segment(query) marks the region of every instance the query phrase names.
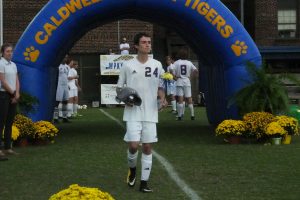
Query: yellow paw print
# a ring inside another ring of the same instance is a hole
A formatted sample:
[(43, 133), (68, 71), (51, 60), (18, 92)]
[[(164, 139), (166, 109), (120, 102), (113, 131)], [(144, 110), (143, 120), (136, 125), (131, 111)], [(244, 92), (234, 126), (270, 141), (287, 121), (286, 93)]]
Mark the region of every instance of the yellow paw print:
[(31, 46), (30, 48), (26, 48), (26, 50), (23, 54), (25, 58), (25, 60), (33, 62), (36, 62), (40, 54), (40, 51), (36, 49), (34, 48), (36, 47)]
[(248, 47), (245, 43), (245, 42), (237, 40), (235, 43), (235, 44), (232, 45), (231, 48), (235, 54), (235, 55), (239, 57), (240, 56), (243, 54), (246, 54), (247, 52)]

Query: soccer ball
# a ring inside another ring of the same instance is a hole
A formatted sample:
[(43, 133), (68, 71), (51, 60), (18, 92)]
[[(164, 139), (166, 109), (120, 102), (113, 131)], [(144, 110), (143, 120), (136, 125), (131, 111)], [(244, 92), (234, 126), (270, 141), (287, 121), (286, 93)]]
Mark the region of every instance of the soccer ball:
[(87, 109), (87, 105), (83, 105), (82, 108), (83, 109)]

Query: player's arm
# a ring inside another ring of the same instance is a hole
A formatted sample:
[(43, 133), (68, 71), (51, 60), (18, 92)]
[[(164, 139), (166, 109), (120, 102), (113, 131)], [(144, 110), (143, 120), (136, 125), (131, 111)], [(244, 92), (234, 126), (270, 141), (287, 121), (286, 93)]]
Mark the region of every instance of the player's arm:
[[(126, 83), (126, 67), (124, 64), (123, 66), (120, 70), (120, 72), (117, 84), (116, 90), (117, 96), (120, 94), (123, 88)], [(130, 103), (126, 103), (126, 105), (131, 107), (133, 106), (133, 102), (131, 105)]]

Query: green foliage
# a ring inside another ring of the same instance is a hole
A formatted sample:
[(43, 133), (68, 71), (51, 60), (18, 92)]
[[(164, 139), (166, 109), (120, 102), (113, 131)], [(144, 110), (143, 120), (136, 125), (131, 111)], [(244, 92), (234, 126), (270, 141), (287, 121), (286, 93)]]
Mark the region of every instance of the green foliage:
[(228, 106), (230, 106), (235, 103), (238, 107), (241, 115), (251, 112), (259, 112), (263, 111), (273, 113), (271, 114), (287, 113), (288, 109), (289, 101), (287, 91), (284, 85), (284, 80), (288, 80), (300, 86), (298, 79), (294, 76), (290, 74), (273, 75), (268, 73), (267, 67), (264, 63), (261, 67), (257, 67), (254, 63), (247, 63), (247, 70), (250, 75), (250, 80), (243, 80), (246, 82), (246, 86), (237, 92), (229, 101)]
[(18, 106), (17, 113), (22, 114), (28, 114), (32, 112), (33, 114), (35, 111), (35, 106), (39, 104), (39, 100), (36, 97), (24, 92), (21, 92), (19, 101)]

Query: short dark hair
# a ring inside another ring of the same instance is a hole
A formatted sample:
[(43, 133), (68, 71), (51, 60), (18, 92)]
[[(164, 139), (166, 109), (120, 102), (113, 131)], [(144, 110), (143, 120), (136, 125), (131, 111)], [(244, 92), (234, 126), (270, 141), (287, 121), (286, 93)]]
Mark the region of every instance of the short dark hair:
[(4, 43), (1, 47), (1, 54), (3, 57), (4, 52), (8, 47), (12, 47), (13, 49), (13, 45), (9, 43)]
[(150, 35), (146, 33), (142, 32), (137, 34), (136, 34), (134, 38), (134, 45), (139, 45), (140, 39), (143, 37), (149, 37), (150, 39)]
[(188, 52), (186, 48), (181, 48), (178, 53), (177, 56), (178, 60), (179, 59), (185, 60), (188, 59)]
[(65, 61), (65, 64), (69, 65), (71, 62), (72, 61), (74, 60), (69, 56), (68, 56)]

